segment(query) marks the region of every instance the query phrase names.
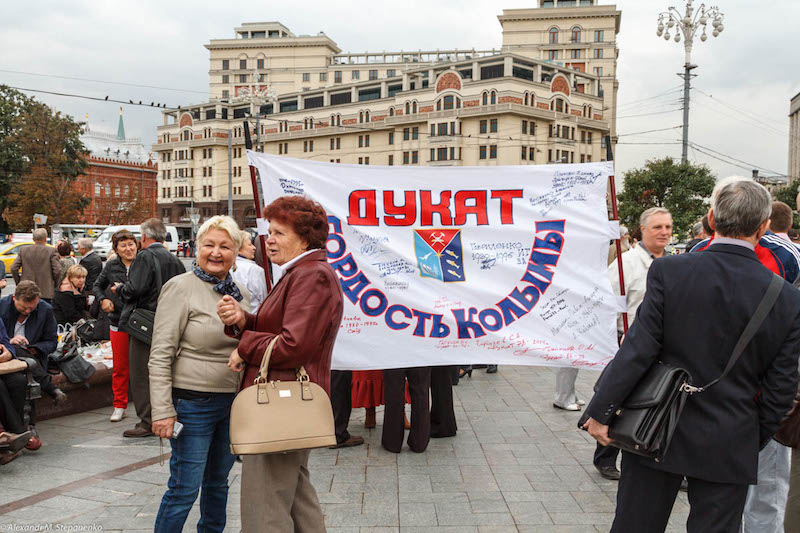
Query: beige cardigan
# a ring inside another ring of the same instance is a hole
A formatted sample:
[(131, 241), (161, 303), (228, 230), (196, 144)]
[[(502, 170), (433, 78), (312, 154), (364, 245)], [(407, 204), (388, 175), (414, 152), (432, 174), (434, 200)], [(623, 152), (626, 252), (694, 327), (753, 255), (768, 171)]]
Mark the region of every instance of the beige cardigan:
[[(149, 362), (150, 391), (153, 421), (177, 416), (172, 399), (172, 387), (196, 391), (222, 393), (234, 393), (238, 390), (239, 375), (226, 368), (230, 354), (238, 346), (238, 340), (225, 335), (223, 325), (216, 312), (216, 306), (223, 296), (213, 290), (213, 285), (200, 279), (192, 271), (171, 278), (163, 287), (158, 302)], [(249, 294), (245, 288), (237, 284), (244, 298), (240, 303), (244, 309), (249, 309)]]

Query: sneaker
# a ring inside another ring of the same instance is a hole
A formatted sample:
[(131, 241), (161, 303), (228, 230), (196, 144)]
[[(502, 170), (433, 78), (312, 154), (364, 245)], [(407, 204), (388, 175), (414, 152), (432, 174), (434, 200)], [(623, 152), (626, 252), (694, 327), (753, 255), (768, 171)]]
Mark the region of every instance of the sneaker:
[(113, 422), (117, 422), (121, 420), (121, 419), (125, 417), (125, 409), (123, 408), (115, 408), (111, 416), (110, 417), (110, 421)]
[(58, 407), (66, 402), (68, 398), (67, 394), (60, 389), (56, 388), (53, 393), (53, 398), (54, 402)]

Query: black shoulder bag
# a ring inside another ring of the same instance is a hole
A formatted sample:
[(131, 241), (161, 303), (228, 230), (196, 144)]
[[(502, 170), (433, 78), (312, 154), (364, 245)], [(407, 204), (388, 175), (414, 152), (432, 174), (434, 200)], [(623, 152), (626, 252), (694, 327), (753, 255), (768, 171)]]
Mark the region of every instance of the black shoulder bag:
[[(155, 311), (151, 311), (146, 309), (136, 308), (132, 312), (127, 321), (127, 329), (129, 334), (148, 345), (152, 343), (152, 334), (154, 329)], [(160, 267), (160, 263), (155, 253), (152, 253), (155, 266), (156, 281), (159, 295), (162, 287), (162, 276)]]
[[(609, 437), (614, 440), (610, 445), (635, 454), (661, 460), (666, 453), (688, 396), (701, 393), (717, 383), (729, 373), (774, 305), (782, 289), (785, 280), (774, 274), (765, 294), (738, 340), (723, 373), (716, 379), (702, 387), (691, 386), (691, 376), (687, 370), (658, 361), (653, 364), (636, 385), (609, 423)], [(577, 426), (582, 429), (589, 417), (587, 408)], [(597, 382), (602, 382), (604, 371)]]

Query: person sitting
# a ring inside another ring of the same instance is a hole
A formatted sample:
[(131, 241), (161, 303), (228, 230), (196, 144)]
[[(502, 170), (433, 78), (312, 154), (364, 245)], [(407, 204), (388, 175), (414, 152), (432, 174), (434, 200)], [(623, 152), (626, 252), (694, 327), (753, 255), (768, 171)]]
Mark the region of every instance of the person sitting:
[[(0, 375), (0, 422), (5, 431), (0, 434), (0, 464), (6, 464), (17, 458), (21, 453), (23, 447), (30, 441), (31, 433), (24, 427), (24, 410), (27, 381), (25, 373), (17, 371)], [(0, 363), (5, 363), (15, 358), (14, 350), (2, 321), (0, 321)]]
[[(24, 280), (17, 285), (14, 294), (0, 299), (0, 319), (8, 332), (13, 332), (10, 342), (15, 356), (27, 363), (34, 379), (40, 383), (42, 390), (46, 393), (59, 405), (67, 400), (67, 395), (52, 384), (51, 377), (48, 371), (48, 355), (56, 349), (58, 340), (56, 320), (51, 305), (43, 300), (38, 286), (33, 281)], [(26, 447), (32, 450), (37, 449), (42, 445), (35, 432)]]
[(80, 265), (72, 265), (68, 270), (66, 275), (54, 294), (53, 309), (57, 324), (63, 326), (69, 324), (73, 324), (83, 318), (89, 318), (87, 306), (87, 298), (83, 291), (87, 278), (87, 269)]

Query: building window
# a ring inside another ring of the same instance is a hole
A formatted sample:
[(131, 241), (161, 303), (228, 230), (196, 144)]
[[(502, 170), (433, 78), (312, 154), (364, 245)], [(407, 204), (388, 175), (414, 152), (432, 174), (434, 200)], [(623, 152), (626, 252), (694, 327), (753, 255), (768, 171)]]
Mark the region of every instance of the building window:
[(394, 143), (394, 132), (389, 132), (388, 135), (388, 143), (389, 145), (393, 145)]
[(386, 72), (386, 76), (389, 77), (393, 77), (397, 74), (396, 73), (395, 69), (388, 69)]
[(358, 160), (358, 164), (361, 165), (363, 164), (363, 157), (359, 157)]
[(302, 76), (302, 81), (305, 82), (310, 82), (310, 73), (303, 73)]
[(419, 128), (417, 127), (413, 127), (412, 130), (412, 140), (418, 140), (419, 136)]
[(603, 49), (601, 48), (597, 48), (599, 49), (594, 49), (594, 53), (593, 55), (594, 59), (602, 59), (603, 57)]
[(597, 42), (603, 42), (604, 40), (604, 30), (595, 30), (594, 33), (594, 41)]
[(554, 61), (558, 59), (558, 51), (556, 50), (549, 50), (548, 53), (548, 60)]
[(99, 183), (95, 183), (95, 196), (100, 196), (102, 191), (101, 185)]
[(364, 121), (364, 114), (362, 110), (360, 113), (359, 111), (359, 117), (358, 121), (359, 123), (363, 123)]
[(389, 115), (390, 117), (395, 115), (394, 109), (395, 108), (391, 107), (389, 109)]
[(338, 137), (336, 140), (336, 148), (337, 150), (341, 149), (341, 137)]
[(330, 150), (334, 150), (334, 146), (335, 146), (333, 137), (332, 139), (331, 137), (330, 142)]
[(334, 74), (334, 82), (337, 83), (342, 83), (342, 71), (335, 71)]
[(327, 80), (327, 72), (320, 72), (319, 75), (319, 81), (322, 82), (326, 82)]
[(491, 119), (490, 122), (490, 133), (497, 133), (498, 129), (498, 119)]
[(588, 144), (592, 144), (593, 143), (592, 136), (592, 132), (587, 132), (587, 142)]
[(521, 150), (521, 158), (522, 160), (526, 160), (527, 158), (527, 149), (526, 147), (522, 147)]
[(418, 153), (418, 151), (414, 150), (416, 151), (412, 151), (411, 156), (412, 165), (413, 164), (418, 164), (419, 160)]
[(417, 102), (412, 102), (412, 113), (415, 114), (417, 113)]
[(480, 127), (479, 131), (481, 134), (485, 134), (487, 133), (487, 129), (488, 121), (486, 120), (481, 120), (480, 123)]
[(405, 152), (403, 152), (403, 165), (408, 165), (409, 163), (409, 152), (407, 151)]
[(482, 105), (488, 105), (488, 93), (484, 92), (483, 94), (482, 92)]
[(525, 120), (523, 120), (522, 123), (522, 134), (528, 134), (528, 122)]
[(257, 59), (257, 69), (264, 69), (264, 60), (262, 57), (261, 59)]
[(558, 28), (551, 28), (549, 31), (549, 43), (552, 44), (557, 44), (558, 42), (558, 36), (559, 32)]
[(489, 148), (489, 159), (497, 159), (497, 145), (490, 145)]
[(365, 156), (365, 165), (369, 165), (369, 159), (371, 159), (367, 156), (366, 158)]
[(222, 98), (225, 99), (229, 98), (229, 91), (227, 90), (223, 90), (222, 93)]
[(241, 83), (245, 83), (249, 80), (247, 80), (247, 76), (246, 74), (242, 74), (240, 75), (239, 76), (239, 82)]
[(572, 29), (571, 36), (571, 40), (573, 43), (577, 43), (581, 42), (581, 29), (578, 27), (573, 27)]
[(364, 136), (360, 135), (358, 137), (358, 147), (361, 148), (363, 147), (363, 137)]
[(365, 122), (368, 123), (370, 122), (370, 113), (371, 112), (367, 111), (365, 113)]
[(356, 80), (358, 80), (360, 77), (360, 71), (356, 70), (353, 70), (351, 73), (351, 79)]
[(579, 49), (572, 49), (571, 52), (571, 59), (580, 59), (581, 55), (581, 50)]
[(246, 69), (247, 69), (247, 60), (245, 59), (240, 59), (239, 64), (239, 69), (243, 70)]
[(227, 74), (222, 76), (222, 83), (227, 84), (229, 83), (229, 74), (228, 76)]
[(222, 70), (229, 70), (229, 60), (222, 60)]
[(492, 90), (490, 94), (490, 104), (492, 104), (493, 105), (497, 103), (497, 95), (496, 91)]
[(406, 141), (410, 140), (410, 128), (404, 128), (403, 131), (403, 140)]
[(479, 159), (484, 160), (487, 158), (487, 147), (485, 146), (480, 146), (479, 149)]
[(393, 155), (389, 155), (388, 158), (388, 166), (393, 166), (394, 164), (394, 160)]
[(378, 79), (378, 71), (376, 70), (369, 70), (369, 75), (368, 73), (369, 80), (374, 80)]
[(596, 76), (601, 77), (603, 76), (603, 67), (594, 67), (593, 71)]
[(370, 145), (370, 135), (365, 135), (364, 145), (365, 147), (369, 147)]
[(535, 156), (535, 149), (532, 147), (530, 147), (529, 150), (529, 161), (534, 162)]
[(411, 103), (407, 102), (405, 104), (405, 113), (406, 115), (410, 114), (410, 104)]

